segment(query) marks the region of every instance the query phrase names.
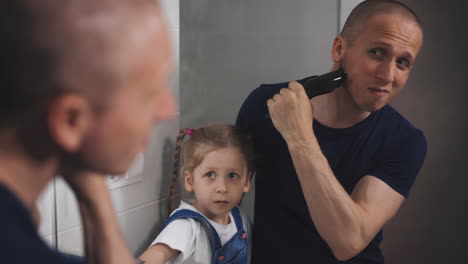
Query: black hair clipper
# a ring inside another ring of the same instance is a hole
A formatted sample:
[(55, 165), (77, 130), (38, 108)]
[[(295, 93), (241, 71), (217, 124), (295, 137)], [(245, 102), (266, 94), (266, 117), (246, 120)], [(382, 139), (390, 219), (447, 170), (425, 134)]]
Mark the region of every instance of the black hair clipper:
[(347, 77), (346, 73), (345, 73), (342, 68), (319, 76), (311, 77), (303, 84), (304, 88), (309, 99), (311, 99), (316, 96), (328, 93), (332, 91), (336, 88), (340, 86)]
[[(324, 94), (331, 92), (336, 88), (340, 86), (345, 80), (347, 78), (347, 74), (346, 74), (341, 67), (338, 70), (321, 75), (309, 77), (309, 79), (305, 82), (303, 86), (307, 95), (309, 99), (311, 99), (316, 96)], [(267, 113), (265, 118), (270, 118), (269, 113)]]

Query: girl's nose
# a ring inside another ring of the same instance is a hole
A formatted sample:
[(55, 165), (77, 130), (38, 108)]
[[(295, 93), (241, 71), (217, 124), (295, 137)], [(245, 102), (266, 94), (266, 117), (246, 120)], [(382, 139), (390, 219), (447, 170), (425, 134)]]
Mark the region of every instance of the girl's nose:
[(219, 193), (223, 193), (227, 192), (227, 185), (225, 179), (224, 180), (221, 176), (217, 183), (217, 187), (216, 191)]

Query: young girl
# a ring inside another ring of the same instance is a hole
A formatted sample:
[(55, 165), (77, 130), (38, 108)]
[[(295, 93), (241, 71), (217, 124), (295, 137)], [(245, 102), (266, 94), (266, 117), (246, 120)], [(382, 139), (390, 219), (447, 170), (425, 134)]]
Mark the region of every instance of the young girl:
[(251, 140), (244, 135), (235, 127), (231, 125), (211, 125), (195, 129), (181, 129), (176, 144), (175, 157), (172, 181), (169, 192), (168, 207), (170, 213), (173, 209), (172, 202), (177, 181), (181, 146), (185, 136), (190, 136), (182, 148), (184, 184), (186, 190), (194, 193), (195, 199), (192, 205), (181, 200), (181, 205), (174, 211), (164, 225), (163, 229), (151, 245), (139, 258), (147, 263), (198, 263), (202, 264), (219, 263), (246, 264), (248, 256), (247, 237), (249, 221), (237, 206), (245, 192), (249, 191), (253, 167), (253, 154)]

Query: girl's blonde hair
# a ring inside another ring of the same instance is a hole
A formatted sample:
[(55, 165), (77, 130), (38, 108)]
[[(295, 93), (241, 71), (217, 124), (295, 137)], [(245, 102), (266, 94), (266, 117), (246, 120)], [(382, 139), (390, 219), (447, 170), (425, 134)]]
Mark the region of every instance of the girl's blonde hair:
[[(182, 148), (183, 170), (192, 172), (196, 167), (201, 164), (205, 156), (210, 152), (221, 148), (232, 147), (238, 148), (246, 162), (248, 171), (253, 173), (254, 169), (254, 156), (252, 140), (249, 136), (243, 133), (236, 127), (232, 125), (220, 124), (214, 124), (201, 127), (196, 129), (184, 128), (180, 129), (176, 142), (172, 175), (168, 197), (168, 213), (172, 212), (175, 208), (173, 201), (175, 191), (178, 181), (180, 158), (180, 153)], [(189, 138), (184, 144), (183, 141), (186, 135), (189, 135)]]

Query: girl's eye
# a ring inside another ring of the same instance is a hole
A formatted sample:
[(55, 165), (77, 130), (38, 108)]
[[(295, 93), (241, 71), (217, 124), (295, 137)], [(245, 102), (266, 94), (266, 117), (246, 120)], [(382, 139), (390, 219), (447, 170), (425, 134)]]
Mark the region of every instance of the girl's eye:
[(214, 178), (216, 176), (214, 172), (208, 172), (208, 174), (207, 172), (205, 176), (209, 178)]
[(233, 172), (229, 174), (229, 178), (232, 179), (239, 178), (239, 175), (237, 173), (233, 173)]

